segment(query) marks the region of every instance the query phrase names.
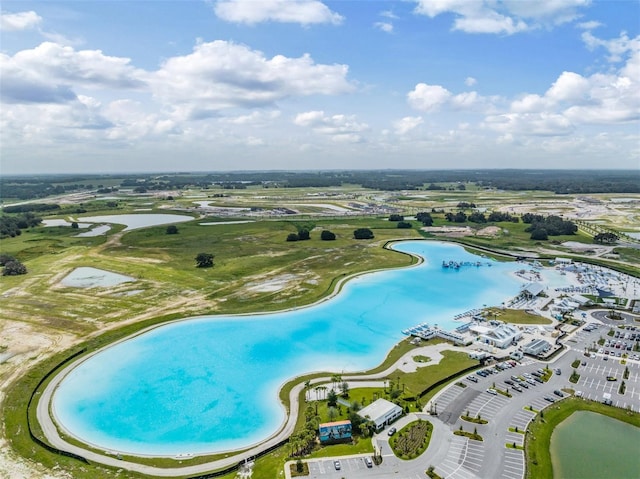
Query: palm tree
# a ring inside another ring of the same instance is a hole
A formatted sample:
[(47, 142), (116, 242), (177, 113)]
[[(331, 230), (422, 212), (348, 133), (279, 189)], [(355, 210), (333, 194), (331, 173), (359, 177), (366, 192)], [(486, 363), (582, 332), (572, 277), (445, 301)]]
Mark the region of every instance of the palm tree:
[(312, 381), (308, 380), (304, 382), (305, 394), (305, 402), (307, 402), (309, 400), (308, 395), (308, 391), (310, 387)]
[(337, 409), (334, 407), (329, 407), (328, 410), (328, 415), (330, 422), (334, 421), (336, 419), (338, 412), (337, 414)]

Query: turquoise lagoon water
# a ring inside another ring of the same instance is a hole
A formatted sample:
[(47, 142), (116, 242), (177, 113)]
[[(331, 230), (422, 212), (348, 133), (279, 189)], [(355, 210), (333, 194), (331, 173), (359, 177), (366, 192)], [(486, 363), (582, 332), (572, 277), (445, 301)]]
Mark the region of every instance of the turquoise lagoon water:
[(458, 325), (452, 318), (456, 314), (485, 305), (497, 305), (517, 294), (523, 282), (508, 274), (523, 267), (515, 263), (491, 262), (491, 267), (464, 267), (457, 270), (441, 268), (442, 260), (470, 261), (487, 260), (466, 252), (460, 246), (423, 241), (410, 241), (396, 244), (394, 250), (418, 254), (427, 260), (417, 267), (366, 274), (350, 280), (337, 296), (315, 305), (293, 311), (259, 315), (196, 318), (169, 324), (110, 347), (80, 364), (63, 380), (54, 394), (53, 405), (57, 419), (71, 434), (100, 448), (138, 454), (167, 455), (210, 452), (241, 448), (266, 438), (278, 430), (285, 419), (285, 413), (277, 398), (278, 389), (289, 378), (312, 371), (353, 372), (378, 366), (393, 346), (404, 337), (401, 330), (424, 321), (450, 330)]

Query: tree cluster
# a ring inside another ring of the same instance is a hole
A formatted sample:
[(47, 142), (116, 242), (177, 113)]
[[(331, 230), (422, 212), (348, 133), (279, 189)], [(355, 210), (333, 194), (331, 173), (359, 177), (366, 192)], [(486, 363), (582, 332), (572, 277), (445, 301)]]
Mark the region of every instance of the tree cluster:
[(404, 216), (403, 216), (399, 214), (391, 214), (389, 217), (389, 221), (395, 222), (402, 221), (404, 220)]
[(310, 234), (308, 230), (306, 229), (300, 229), (299, 228), (298, 233), (291, 233), (287, 236), (286, 241), (291, 242), (296, 241), (300, 241), (309, 240), (310, 238)]
[(420, 212), (416, 214), (416, 219), (421, 222), (424, 226), (432, 226), (433, 224), (433, 218), (432, 218), (430, 213), (426, 212)]
[(455, 214), (449, 212), (445, 214), (445, 219), (450, 222), (462, 223), (466, 222), (468, 217), (467, 216), (464, 212), (460, 211)]
[(412, 228), (412, 224), (409, 222), (405, 221), (401, 221), (397, 223), (397, 228), (402, 229), (408, 229)]
[(544, 240), (548, 239), (548, 236), (573, 235), (577, 232), (578, 227), (572, 222), (553, 215), (546, 217), (539, 215), (535, 215), (527, 213), (522, 218), (523, 222), (531, 225), (524, 230), (529, 233), (530, 231), (532, 240)]
[(36, 216), (32, 212), (28, 212), (16, 216), (2, 215), (0, 217), (0, 238), (14, 237), (21, 235), (21, 230), (36, 226), (41, 223), (42, 219)]
[(489, 214), (488, 221), (491, 222), (510, 222), (517, 223), (519, 222), (519, 218), (508, 213), (497, 212), (493, 212)]
[(214, 260), (214, 255), (209, 253), (199, 253), (196, 257), (195, 259), (196, 263), (196, 267), (201, 268), (206, 268), (211, 267), (214, 265), (213, 258)]
[(0, 254), (0, 266), (3, 266), (2, 272), (2, 276), (10, 276), (27, 274), (27, 268), (19, 261), (15, 258), (9, 255), (5, 254)]
[(460, 202), (457, 204), (457, 208), (462, 209), (471, 209), (476, 208), (476, 204), (471, 202)]
[(604, 243), (608, 244), (612, 244), (618, 242), (619, 238), (616, 234), (609, 232), (603, 232), (595, 235), (593, 239), (597, 243), (604, 244)]
[(486, 223), (487, 219), (484, 214), (480, 212), (475, 211), (468, 216), (468, 220), (469, 222), (480, 223)]
[(11, 214), (16, 213), (37, 212), (52, 211), (60, 209), (60, 205), (56, 204), (32, 203), (27, 204), (17, 205), (12, 205), (4, 207), (3, 212)]
[(366, 228), (359, 228), (354, 231), (354, 238), (357, 239), (371, 239), (375, 238), (373, 233), (370, 229)]
[(321, 233), (321, 240), (326, 241), (331, 241), (336, 239), (336, 235), (332, 232), (328, 230), (323, 230)]

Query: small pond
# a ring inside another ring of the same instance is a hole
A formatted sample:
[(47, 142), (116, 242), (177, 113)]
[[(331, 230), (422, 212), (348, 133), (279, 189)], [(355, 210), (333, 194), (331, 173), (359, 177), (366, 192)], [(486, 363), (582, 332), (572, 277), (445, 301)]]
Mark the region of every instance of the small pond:
[(639, 453), (640, 437), (640, 429), (631, 425), (604, 415), (586, 411), (577, 411), (555, 428), (551, 438), (551, 452), (554, 478), (563, 479), (600, 479), (604, 478), (633, 479), (640, 477), (640, 457)]
[(74, 270), (61, 281), (61, 284), (68, 287), (86, 288), (101, 287), (112, 287), (127, 282), (134, 282), (135, 278), (91, 267), (79, 267)]
[(173, 214), (125, 214), (121, 215), (112, 215), (85, 217), (79, 218), (83, 221), (93, 223), (101, 223), (122, 224), (126, 226), (124, 231), (128, 231), (153, 226), (158, 226), (183, 222), (192, 221), (194, 218), (190, 216)]

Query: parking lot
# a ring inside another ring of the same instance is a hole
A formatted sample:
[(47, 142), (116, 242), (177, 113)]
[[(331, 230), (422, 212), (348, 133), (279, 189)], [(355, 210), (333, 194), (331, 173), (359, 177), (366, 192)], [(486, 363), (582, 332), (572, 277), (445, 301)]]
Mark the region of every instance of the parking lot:
[[(627, 329), (614, 328), (615, 331), (624, 335), (629, 334), (629, 338), (617, 339), (608, 335), (609, 327), (604, 325), (590, 332), (583, 329), (576, 333), (568, 344), (573, 349), (571, 358), (580, 360), (580, 364), (575, 371), (580, 374), (580, 380), (572, 387), (586, 399), (598, 401), (603, 401), (606, 395), (610, 395), (610, 399), (613, 406), (630, 409), (636, 411), (640, 411), (640, 360), (633, 357), (640, 357), (636, 351), (623, 351), (619, 348), (611, 347), (612, 341), (616, 344), (620, 341), (632, 342), (631, 335), (635, 334), (634, 342), (638, 340), (640, 332)], [(597, 346), (600, 352), (590, 353), (589, 358), (583, 354), (586, 347), (592, 347), (601, 337), (609, 342), (610, 346)], [(625, 384), (625, 390), (623, 394), (620, 393), (620, 387), (623, 380)], [(625, 369), (628, 369), (628, 378), (624, 378)], [(630, 357), (622, 358), (622, 354), (626, 354)], [(620, 357), (616, 354), (620, 352)]]
[[(351, 457), (338, 459), (331, 458), (313, 461), (308, 461), (310, 475), (308, 477), (323, 477), (328, 479), (332, 478), (351, 477), (356, 477), (353, 475), (359, 471), (363, 473), (369, 470), (364, 461), (364, 457)], [(339, 470), (336, 466), (336, 460), (339, 466)]]

